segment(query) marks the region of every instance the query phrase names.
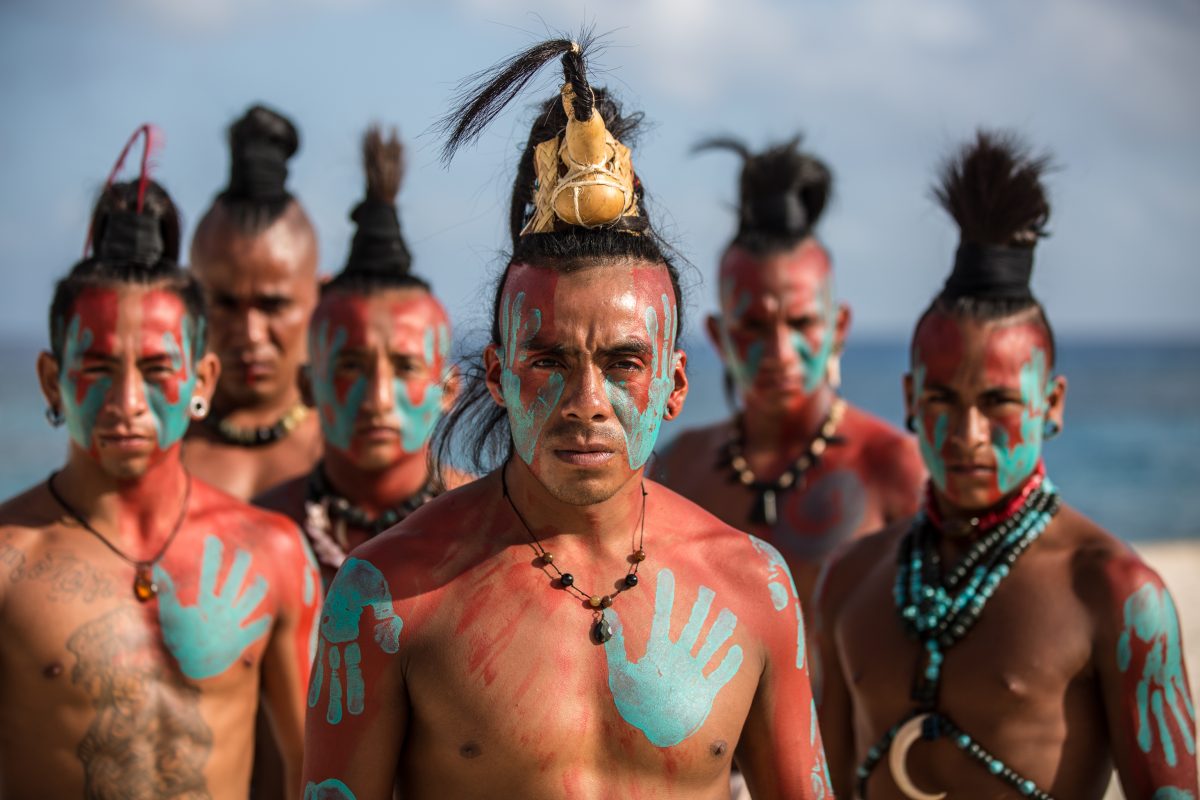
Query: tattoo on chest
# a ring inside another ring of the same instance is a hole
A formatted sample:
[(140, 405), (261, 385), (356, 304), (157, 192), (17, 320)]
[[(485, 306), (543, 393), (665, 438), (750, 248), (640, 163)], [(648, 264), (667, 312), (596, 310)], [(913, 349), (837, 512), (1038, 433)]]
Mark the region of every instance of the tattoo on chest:
[(1195, 730), (1195, 711), (1184, 675), (1178, 617), (1172, 598), (1166, 590), (1147, 583), (1130, 595), (1124, 605), (1124, 627), (1117, 645), (1117, 663), (1120, 670), (1137, 676), (1135, 695), (1137, 719), (1136, 738), (1142, 753), (1151, 754), (1157, 738), (1168, 766), (1175, 767), (1179, 762), (1176, 739), (1192, 758), (1196, 755)]
[(199, 710), (200, 690), (183, 682), (167, 662), (138, 609), (124, 606), (79, 627), (67, 641), (67, 648), (77, 660), (71, 678), (91, 699), (97, 715), (77, 749), (85, 774), (85, 799), (96, 800), (131, 798), (150, 800), (207, 800), (211, 798), (203, 773), (214, 739)]
[(81, 602), (90, 603), (102, 598), (112, 597), (115, 592), (113, 579), (94, 567), (86, 561), (68, 553), (51, 552), (29, 565), (25, 553), (7, 544), (0, 544), (0, 564), (8, 571), (10, 584), (14, 584), (20, 581), (37, 581), (46, 585), (47, 590), (46, 599), (52, 602)]
[(697, 732), (710, 714), (717, 694), (736, 674), (742, 664), (743, 652), (739, 644), (731, 646), (718, 666), (707, 675), (703, 672), (715, 654), (733, 634), (738, 619), (729, 609), (721, 609), (696, 656), (692, 655), (716, 594), (706, 586), (700, 586), (688, 620), (677, 640), (670, 639), (670, 623), (675, 597), (675, 580), (671, 569), (663, 568), (657, 573), (655, 609), (645, 655), (636, 662), (629, 661), (622, 624), (615, 609), (609, 609), (615, 633), (604, 645), (609, 673), (608, 683), (618, 711), (625, 721), (642, 731), (656, 747), (672, 747)]

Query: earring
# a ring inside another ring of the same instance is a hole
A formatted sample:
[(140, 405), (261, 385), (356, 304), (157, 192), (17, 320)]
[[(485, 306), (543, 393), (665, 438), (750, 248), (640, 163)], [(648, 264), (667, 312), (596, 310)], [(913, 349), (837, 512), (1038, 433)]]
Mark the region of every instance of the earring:
[(912, 433), (917, 433), (917, 430), (915, 422), (915, 417), (911, 414), (906, 416), (904, 425), (907, 430)]
[(1061, 428), (1055, 420), (1047, 419), (1044, 424), (1043, 440), (1048, 441), (1058, 436), (1061, 432)]
[(51, 405), (46, 408), (45, 412), (45, 416), (48, 422), (51, 426), (56, 428), (62, 426), (65, 422), (65, 416), (61, 409)]
[(207, 400), (203, 396), (195, 395), (190, 399), (189, 408), (190, 414), (193, 419), (200, 420), (205, 418), (209, 412), (209, 405)]
[(841, 383), (840, 360), (840, 353), (835, 353), (829, 359), (827, 365), (827, 383), (835, 390), (839, 389)]

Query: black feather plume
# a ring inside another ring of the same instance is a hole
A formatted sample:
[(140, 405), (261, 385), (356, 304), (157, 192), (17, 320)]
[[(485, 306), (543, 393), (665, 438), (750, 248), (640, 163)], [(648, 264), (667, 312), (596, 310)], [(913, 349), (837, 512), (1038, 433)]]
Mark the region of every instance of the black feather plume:
[(542, 42), (463, 81), (454, 100), (454, 107), (433, 126), (445, 136), (441, 159), (447, 164), (459, 148), (475, 140), (500, 112), (522, 92), (540, 69), (555, 57), (561, 57), (565, 80), (571, 83), (575, 92), (574, 111), (576, 118), (582, 121), (590, 120), (596, 97), (587, 79), (585, 54), (592, 40), (592, 34), (585, 32), (578, 42), (563, 38)]
[(979, 131), (973, 141), (968, 143), (943, 163), (938, 181), (932, 190), (933, 196), (954, 220), (960, 229), (962, 242), (972, 244), (1032, 247), (1044, 234), (1051, 210), (1040, 178), (1052, 166), (1049, 155), (1033, 155), (1029, 146), (1013, 133)]

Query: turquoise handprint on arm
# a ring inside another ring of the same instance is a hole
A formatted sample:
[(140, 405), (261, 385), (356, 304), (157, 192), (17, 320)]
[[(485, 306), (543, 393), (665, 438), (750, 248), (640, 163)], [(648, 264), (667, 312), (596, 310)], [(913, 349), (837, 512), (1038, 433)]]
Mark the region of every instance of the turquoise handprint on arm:
[(318, 784), (310, 781), (305, 788), (303, 800), (356, 800), (355, 796), (345, 783), (337, 779), (327, 779)]
[(154, 577), (159, 587), (159, 617), (165, 644), (186, 676), (196, 681), (221, 674), (233, 664), (245, 650), (267, 634), (273, 616), (267, 612), (246, 626), (246, 621), (253, 615), (267, 594), (270, 585), (260, 574), (243, 590), (252, 560), (251, 552), (238, 548), (221, 589), (217, 591), (217, 577), (223, 561), (224, 545), (218, 537), (210, 535), (205, 538), (196, 604), (187, 607), (180, 603), (172, 577), (161, 565), (154, 565)]
[(548, 376), (546, 383), (538, 391), (533, 402), (527, 409), (521, 400), (521, 380), (512, 369), (527, 358), (521, 350), (541, 329), (541, 309), (533, 308), (526, 317), (522, 315), (526, 294), (519, 291), (514, 297), (505, 295), (501, 305), (501, 325), (502, 347), (498, 354), (502, 362), (501, 389), (509, 417), (515, 449), (526, 464), (532, 463), (538, 437), (561, 398), (565, 387), (565, 380), (562, 374), (556, 372)]
[(638, 469), (649, 459), (657, 439), (668, 399), (674, 387), (674, 370), (678, 359), (674, 351), (675, 321), (670, 298), (665, 293), (661, 297), (664, 319), (660, 332), (657, 310), (649, 306), (645, 312), (645, 323), (652, 347), (651, 379), (645, 411), (639, 410), (634, 398), (626, 388), (624, 382), (606, 379), (605, 391), (621, 424), (626, 439), (628, 463), (632, 469)]
[(803, 669), (805, 660), (805, 633), (802, 610), (800, 605), (797, 588), (786, 562), (777, 549), (768, 543), (754, 536), (750, 536), (751, 543), (759, 553), (766, 557), (769, 566), (768, 587), (774, 608), (778, 611), (783, 611), (790, 605), (794, 608), (797, 620), (797, 642), (796, 665), (797, 669)]
[(711, 589), (701, 586), (687, 623), (676, 642), (670, 639), (670, 620), (674, 604), (675, 580), (671, 570), (664, 568), (658, 572), (654, 615), (645, 655), (637, 662), (628, 661), (623, 628), (614, 609), (604, 612), (612, 616), (614, 635), (604, 644), (609, 674), (609, 687), (619, 713), (626, 722), (641, 730), (653, 745), (671, 748), (696, 732), (708, 717), (718, 692), (733, 678), (742, 664), (743, 652), (739, 645), (732, 646), (715, 670), (706, 677), (704, 670), (713, 655), (733, 634), (737, 624), (737, 617), (726, 608), (720, 611), (697, 655), (691, 655), (715, 596)]
[[(1167, 764), (1173, 767), (1178, 764), (1177, 737), (1190, 756), (1196, 753), (1194, 736), (1195, 712), (1184, 676), (1178, 617), (1172, 598), (1167, 591), (1147, 582), (1129, 596), (1124, 605), (1124, 626), (1117, 645), (1117, 665), (1124, 674), (1134, 668), (1135, 655), (1142, 665), (1135, 692), (1137, 714), (1137, 742), (1143, 753), (1149, 754), (1153, 748), (1156, 731)], [(1179, 734), (1172, 733), (1172, 720)]]
[(375, 566), (366, 561), (351, 557), (345, 561), (330, 587), (322, 613), (317, 657), (314, 666), (307, 699), (309, 707), (316, 707), (325, 684), (325, 673), (328, 666), (328, 701), (326, 720), (335, 726), (343, 719), (343, 691), (345, 696), (345, 710), (354, 715), (360, 715), (364, 709), (365, 687), (361, 666), (360, 625), (363, 612), (369, 607), (375, 620), (374, 640), (382, 652), (394, 655), (398, 650), (403, 621), (395, 614), (390, 591), (385, 578)]

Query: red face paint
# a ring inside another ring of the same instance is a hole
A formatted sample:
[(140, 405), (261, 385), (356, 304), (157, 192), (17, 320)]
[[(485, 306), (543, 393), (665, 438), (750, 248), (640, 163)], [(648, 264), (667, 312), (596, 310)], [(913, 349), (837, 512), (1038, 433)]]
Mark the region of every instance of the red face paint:
[(336, 292), (324, 299), (313, 318), (310, 346), (314, 397), (326, 442), (363, 469), (381, 469), (423, 449), (442, 410), (443, 384), (449, 364), (450, 336), (449, 319), (439, 302), (426, 292), (407, 289), (380, 292), (369, 296)]
[(64, 333), (60, 382), (68, 428), (74, 445), (123, 478), (137, 473), (175, 447), (188, 425), (187, 409), (196, 381), (193, 363), (193, 344), (197, 335), (181, 299), (167, 290), (134, 286), (114, 288), (90, 288), (80, 294), (62, 324)]
[(669, 275), (661, 265), (602, 265), (564, 273), (518, 264), (510, 268), (501, 301), (501, 346), (496, 353), (501, 363), (501, 390), (507, 407), (516, 451), (547, 486), (581, 480), (606, 482), (641, 468), (653, 445), (674, 380), (676, 309)]
[(735, 246), (726, 253), (720, 268), (721, 315), (719, 320), (722, 357), (749, 407), (790, 410), (802, 407), (807, 400), (825, 382), (827, 365), (835, 343), (837, 311), (832, 296), (832, 279), (827, 252), (811, 238), (792, 250), (760, 257)]
[(1034, 470), (1040, 457), (1041, 431), (1047, 411), (1046, 398), (1050, 387), (1048, 359), (1050, 348), (1045, 328), (1033, 321), (978, 322), (934, 312), (925, 319), (917, 333), (913, 357), (913, 408), (921, 451), (936, 488), (950, 505), (973, 511), (990, 507), (1018, 488)]

